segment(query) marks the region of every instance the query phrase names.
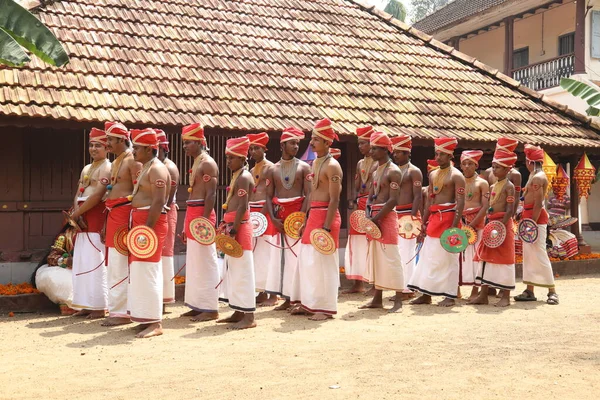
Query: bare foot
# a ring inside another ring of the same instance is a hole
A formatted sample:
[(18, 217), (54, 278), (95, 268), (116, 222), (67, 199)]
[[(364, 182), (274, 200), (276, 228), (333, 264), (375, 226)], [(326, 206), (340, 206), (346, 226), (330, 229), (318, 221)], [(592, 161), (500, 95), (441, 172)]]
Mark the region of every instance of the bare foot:
[(367, 291), (363, 293), (365, 294), (363, 295), (368, 296), (374, 296), (375, 294), (375, 290), (376, 290), (374, 286), (372, 287)]
[(256, 304), (259, 305), (264, 302), (266, 301), (268, 296), (266, 292), (260, 292), (256, 297)]
[(392, 308), (388, 310), (388, 313), (395, 313), (402, 312), (402, 301), (397, 301), (399, 302), (395, 302)]
[(437, 305), (440, 307), (450, 307), (455, 305), (455, 300), (450, 298), (445, 298), (445, 299), (438, 303)]
[(291, 315), (313, 315), (313, 313), (311, 313), (300, 306), (295, 306), (290, 312)]
[(245, 313), (240, 321), (229, 327), (229, 329), (236, 330), (240, 330), (252, 328), (256, 327), (257, 325), (254, 319), (254, 314), (252, 313)]
[(431, 296), (422, 294), (420, 297), (419, 297), (411, 301), (410, 304), (415, 305), (426, 304), (430, 304), (432, 303)]
[(479, 292), (478, 288), (474, 286), (470, 295), (468, 299), (468, 302), (470, 302), (474, 300), (478, 297), (479, 293)]
[(510, 305), (510, 298), (509, 296), (505, 296), (503, 295), (500, 300), (496, 303), (495, 302), (494, 306), (499, 307), (506, 307)]
[(459, 285), (457, 292), (457, 297), (458, 299), (462, 299), (462, 295), (461, 292), (460, 287)]
[(107, 317), (101, 324), (101, 326), (105, 326), (109, 327), (114, 326), (124, 325), (132, 323), (131, 319), (130, 318), (122, 317)]
[(363, 282), (358, 280), (354, 280), (354, 282), (353, 286), (349, 289), (342, 292), (344, 294), (363, 293), (365, 292), (364, 284)]
[(316, 313), (314, 314), (308, 318), (309, 320), (318, 321), (322, 321), (334, 318), (330, 315), (328, 315), (321, 313)]
[(496, 296), (496, 292), (497, 293), (495, 288), (489, 288), (488, 295), (491, 296)]
[(275, 311), (283, 311), (287, 310), (291, 307), (290, 300), (288, 299), (286, 299), (284, 303), (274, 308)]
[(203, 312), (194, 317), (190, 318), (190, 321), (197, 322), (204, 322), (218, 319), (219, 313), (217, 312)]
[(379, 308), (383, 308), (383, 304), (381, 302), (377, 302), (373, 300), (373, 301), (370, 302), (364, 305), (357, 307), (360, 309), (364, 309)]
[(485, 305), (489, 304), (489, 302), (487, 294), (483, 292), (480, 293), (480, 294), (473, 299), (472, 300), (470, 299), (467, 304), (472, 305)]
[(90, 312), (89, 313), (86, 319), (91, 320), (103, 318), (105, 318), (106, 314), (106, 311), (104, 310), (94, 310)]
[(92, 311), (85, 309), (83, 309), (78, 311), (71, 316), (76, 317), (81, 317), (88, 316), (91, 312)]
[(259, 304), (258, 303), (256, 304), (260, 307), (267, 307), (274, 306), (277, 304), (278, 300), (277, 295), (273, 295), (272, 293), (269, 298)]
[(148, 338), (156, 336), (159, 336), (163, 334), (162, 326), (160, 322), (158, 323), (152, 323), (147, 325), (146, 329), (143, 330), (143, 331), (136, 335), (136, 338)]
[(202, 313), (199, 311), (194, 310), (190, 310), (190, 311), (184, 313), (179, 316), (182, 317), (194, 317)]
[(243, 319), (244, 315), (245, 314), (240, 312), (236, 311), (232, 314), (232, 315), (226, 318), (217, 320), (216, 322), (219, 323), (235, 323), (239, 322)]

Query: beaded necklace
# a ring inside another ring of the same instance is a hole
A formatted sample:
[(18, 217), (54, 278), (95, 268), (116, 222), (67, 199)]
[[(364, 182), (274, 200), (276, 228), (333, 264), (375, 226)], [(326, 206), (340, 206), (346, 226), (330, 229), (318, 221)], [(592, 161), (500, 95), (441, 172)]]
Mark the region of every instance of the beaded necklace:
[(296, 174), (299, 163), (298, 159), (294, 157), (290, 160), (284, 160), (283, 157), (280, 161), (281, 171), (280, 179), (283, 186), (286, 190), (290, 190), (293, 186), (295, 179)]
[(438, 194), (442, 191), (444, 182), (445, 182), (446, 178), (451, 171), (451, 167), (449, 166), (443, 169), (439, 168), (433, 180), (433, 185), (432, 189), (433, 193), (434, 196)]
[(133, 181), (134, 185), (133, 191), (131, 195), (127, 196), (128, 200), (132, 201), (133, 197), (138, 193), (140, 183), (143, 177), (144, 177), (151, 167), (156, 159), (157, 158), (152, 158), (151, 160), (145, 163), (142, 170), (137, 178)]
[(313, 189), (317, 189), (319, 184), (319, 179), (321, 170), (324, 164), (332, 157), (330, 153), (322, 157), (318, 158), (316, 158), (313, 162), (312, 171), (313, 169), (313, 174), (312, 187)]
[(117, 157), (114, 161), (111, 166), (111, 180), (109, 185), (107, 185), (107, 191), (113, 190), (112, 189), (114, 184), (116, 184), (117, 178), (120, 171), (120, 169), (124, 160), (127, 155), (131, 154), (131, 150), (127, 149)]
[(383, 178), (385, 175), (385, 173), (391, 164), (392, 160), (390, 158), (385, 164), (378, 166), (376, 170), (373, 174), (374, 186), (375, 184), (374, 190), (374, 194), (372, 198), (372, 200), (376, 198), (381, 188), (381, 182)]
[(242, 167), (241, 168), (234, 172), (233, 171), (232, 177), (230, 181), (230, 185), (227, 188), (228, 191), (226, 201), (222, 206), (222, 210), (227, 210), (228, 206), (228, 204), (233, 196), (234, 190), (235, 185), (238, 178), (244, 170), (246, 168)]
[(489, 213), (493, 212), (493, 205), (496, 204), (508, 180), (506, 177), (504, 179), (496, 182), (492, 187), (492, 191), (490, 194), (490, 199), (489, 204), (490, 206), (488, 210)]
[(465, 177), (466, 183), (466, 196), (469, 201), (473, 196), (475, 186), (475, 182), (477, 178), (476, 174), (473, 175), (473, 176), (469, 178)]
[(80, 192), (79, 197), (82, 197), (83, 193), (87, 187), (89, 187), (91, 183), (91, 179), (98, 168), (108, 161), (107, 159), (102, 159), (104, 160), (93, 161), (86, 172), (85, 172), (81, 181), (80, 182), (78, 191)]

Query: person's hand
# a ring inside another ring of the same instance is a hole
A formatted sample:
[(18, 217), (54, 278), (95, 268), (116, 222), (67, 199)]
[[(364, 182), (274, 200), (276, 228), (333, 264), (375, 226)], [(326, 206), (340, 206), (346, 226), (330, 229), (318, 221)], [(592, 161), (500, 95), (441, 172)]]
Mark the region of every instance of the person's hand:
[(281, 219), (274, 218), (271, 220), (276, 229), (281, 233), (284, 233), (284, 227), (283, 223)]
[(83, 217), (79, 217), (77, 220), (77, 223), (82, 230), (86, 230), (87, 229), (87, 225), (84, 220)]
[(178, 235), (180, 238), (183, 244), (186, 245), (187, 243), (187, 239), (186, 232), (184, 231), (182, 231), (180, 235)]
[(299, 236), (302, 237), (305, 229), (305, 224), (304, 224), (300, 227), (299, 232)]
[(105, 243), (106, 236), (106, 232), (105, 228), (102, 228), (102, 229), (100, 233), (100, 239), (102, 243)]

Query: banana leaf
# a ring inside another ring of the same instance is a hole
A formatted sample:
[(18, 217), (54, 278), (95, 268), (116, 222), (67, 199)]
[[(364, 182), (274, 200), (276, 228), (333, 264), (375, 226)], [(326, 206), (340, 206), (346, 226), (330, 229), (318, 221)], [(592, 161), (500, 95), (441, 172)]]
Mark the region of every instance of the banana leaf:
[(20, 45), (7, 33), (4, 30), (0, 29), (0, 64), (7, 65), (11, 67), (21, 67), (31, 60), (29, 57)]
[(13, 37), (16, 42), (42, 60), (47, 63), (54, 66), (63, 66), (69, 62), (69, 58), (64, 48), (52, 32), (40, 21), (32, 14), (13, 0), (0, 0), (0, 28)]
[(596, 89), (585, 83), (569, 78), (561, 78), (560, 87), (566, 90), (573, 95), (582, 98), (590, 107), (586, 111), (588, 116), (600, 116), (600, 92)]
[(403, 3), (397, 0), (389, 0), (384, 10), (386, 12), (390, 14), (395, 18), (403, 22), (405, 21), (407, 12), (405, 7)]

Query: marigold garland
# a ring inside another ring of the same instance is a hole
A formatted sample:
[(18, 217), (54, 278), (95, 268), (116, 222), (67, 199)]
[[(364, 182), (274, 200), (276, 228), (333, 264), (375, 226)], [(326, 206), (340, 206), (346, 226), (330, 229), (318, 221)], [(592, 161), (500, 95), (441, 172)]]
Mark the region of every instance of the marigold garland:
[[(591, 260), (589, 259), (600, 259), (600, 253), (591, 253), (587, 254), (578, 254), (574, 256), (568, 258), (562, 259), (554, 257), (549, 257), (549, 258), (551, 262), (566, 261)], [(521, 255), (516, 255), (515, 262), (518, 263), (522, 263), (523, 261), (523, 256)]]
[(34, 294), (41, 293), (30, 284), (26, 282), (15, 285), (11, 283), (4, 285), (0, 285), (0, 295), (5, 296), (10, 296), (24, 294)]
[(181, 276), (177, 275), (179, 276), (175, 276), (175, 285), (184, 284), (186, 280), (185, 276)]

